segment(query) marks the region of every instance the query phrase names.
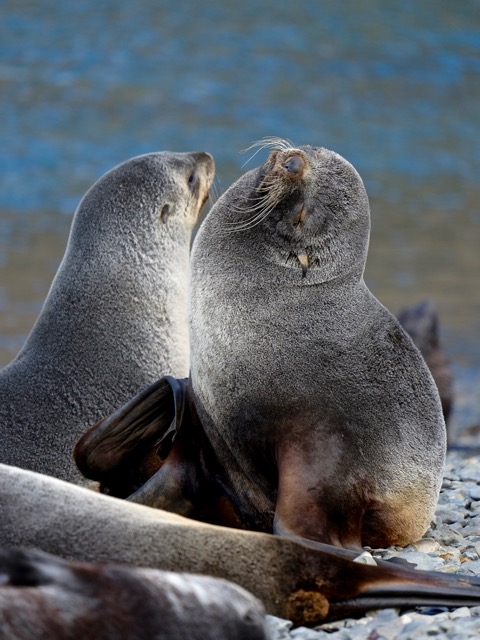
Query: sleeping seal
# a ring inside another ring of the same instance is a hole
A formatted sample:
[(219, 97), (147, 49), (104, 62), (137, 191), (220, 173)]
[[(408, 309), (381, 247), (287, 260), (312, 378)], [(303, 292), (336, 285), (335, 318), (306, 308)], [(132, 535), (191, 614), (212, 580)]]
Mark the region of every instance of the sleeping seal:
[(188, 374), (189, 361), (188, 328), (186, 314), (191, 233), (199, 212), (207, 198), (214, 174), (214, 164), (210, 154), (158, 152), (136, 157), (116, 167), (100, 179), (83, 198), (74, 217), (66, 251), (36, 324), (19, 354), (0, 374), (0, 461), (56, 476), (74, 482), (82, 480), (73, 462), (72, 450), (84, 428), (112, 411), (139, 390), (165, 373), (181, 376)]

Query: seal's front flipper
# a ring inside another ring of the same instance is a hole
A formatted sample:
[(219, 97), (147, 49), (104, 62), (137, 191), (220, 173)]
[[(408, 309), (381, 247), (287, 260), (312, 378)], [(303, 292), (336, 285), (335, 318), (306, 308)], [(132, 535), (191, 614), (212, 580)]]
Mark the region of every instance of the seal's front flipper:
[(90, 427), (77, 443), (73, 453), (76, 464), (85, 477), (100, 482), (100, 492), (123, 498), (133, 493), (158, 471), (170, 452), (185, 416), (187, 380), (166, 376), (146, 388), (113, 414)]
[(127, 500), (151, 507), (173, 512), (180, 515), (194, 517), (201, 484), (198, 464), (186, 438), (174, 442), (172, 449), (167, 458), (157, 472), (144, 483), (136, 492), (129, 496)]

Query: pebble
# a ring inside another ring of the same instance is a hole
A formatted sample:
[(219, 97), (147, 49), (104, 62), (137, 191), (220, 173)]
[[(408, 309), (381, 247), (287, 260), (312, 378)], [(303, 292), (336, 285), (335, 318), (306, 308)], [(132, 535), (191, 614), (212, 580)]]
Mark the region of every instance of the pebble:
[(411, 545), (417, 550), (426, 553), (432, 553), (437, 551), (441, 548), (440, 544), (436, 541), (432, 539), (423, 539)]
[[(448, 452), (444, 480), (434, 521), (422, 539), (405, 548), (393, 547), (386, 549), (365, 550), (360, 560), (371, 562), (370, 557), (384, 559), (395, 557), (414, 563), (420, 569), (480, 576), (480, 456), (464, 459), (458, 452)], [(388, 609), (371, 612), (359, 619), (348, 619), (332, 622), (313, 628), (299, 627), (294, 629), (292, 623), (272, 616), (266, 616), (273, 640), (461, 640), (478, 640), (480, 636), (480, 606), (470, 608), (462, 607), (452, 610), (429, 607), (403, 612), (396, 609)]]
[(476, 485), (469, 490), (469, 494), (472, 500), (479, 501), (480, 501), (480, 486)]

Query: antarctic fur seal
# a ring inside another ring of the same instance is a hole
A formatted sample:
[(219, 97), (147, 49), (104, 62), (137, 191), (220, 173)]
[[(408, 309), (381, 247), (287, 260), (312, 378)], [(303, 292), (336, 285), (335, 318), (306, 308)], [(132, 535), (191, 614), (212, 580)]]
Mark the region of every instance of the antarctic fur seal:
[(370, 231), (369, 201), (362, 180), (353, 166), (337, 153), (313, 146), (295, 148), (281, 141), (263, 165), (245, 174), (220, 198), (202, 225), (194, 243), (191, 261), (192, 277), (190, 307), (191, 347), (191, 388), (194, 408), (221, 467), (223, 485), (245, 527), (310, 538), (342, 547), (404, 545), (419, 539), (430, 525), (441, 485), (445, 454), (445, 426), (437, 390), (423, 358), (399, 323), (368, 290), (363, 278)]
[(186, 314), (191, 234), (199, 212), (207, 199), (214, 175), (214, 162), (210, 155), (202, 152), (188, 153), (158, 152), (135, 157), (107, 172), (84, 196), (75, 214), (65, 255), (56, 275), (41, 313), (24, 346), (14, 360), (0, 372), (0, 461), (53, 475), (74, 482), (83, 480), (72, 460), (72, 449), (84, 429), (128, 400), (134, 394), (166, 372), (180, 377), (188, 374), (189, 360), (188, 331)]
[[(144, 397), (133, 401), (137, 440), (143, 441), (147, 432), (152, 442), (167, 433), (173, 445), (162, 467), (128, 499), (194, 517), (202, 517), (214, 523), (307, 538), (342, 547), (406, 545), (421, 538), (433, 516), (441, 483), (446, 446), (445, 427), (437, 389), (421, 354), (395, 318), (372, 296), (363, 279), (370, 229), (369, 202), (363, 183), (355, 168), (337, 153), (312, 146), (296, 148), (281, 142), (264, 164), (241, 177), (215, 204), (201, 226), (193, 245), (190, 309), (191, 345), (191, 373), (183, 405), (174, 392), (164, 395), (172, 406), (184, 406), (182, 425), (173, 422), (154, 425), (146, 413), (144, 424), (139, 417), (159, 388), (144, 391)], [(115, 475), (99, 454), (99, 442), (110, 451), (116, 446), (120, 458), (127, 459), (132, 424), (129, 405), (79, 442), (85, 472), (98, 480)]]
[(30, 640), (41, 637), (55, 640), (95, 638), (114, 640), (120, 637), (126, 640), (215, 640), (220, 637), (232, 640), (266, 640), (270, 637), (261, 603), (244, 590), (230, 582), (210, 577), (112, 565), (72, 562), (35, 550), (11, 549), (0, 549), (0, 637), (9, 640)]
[(480, 580), (474, 577), (419, 571), (407, 566), (377, 560), (377, 566), (356, 562), (359, 553), (306, 540), (301, 542), (273, 535), (209, 525), (167, 512), (107, 496), (42, 474), (0, 464), (0, 503), (3, 509), (0, 524), (0, 546), (33, 547), (71, 560), (121, 564), (208, 575), (233, 581), (262, 601), (267, 613), (291, 620), (296, 624), (314, 625), (326, 620), (357, 616), (371, 609), (406, 606), (478, 606), (480, 602)]

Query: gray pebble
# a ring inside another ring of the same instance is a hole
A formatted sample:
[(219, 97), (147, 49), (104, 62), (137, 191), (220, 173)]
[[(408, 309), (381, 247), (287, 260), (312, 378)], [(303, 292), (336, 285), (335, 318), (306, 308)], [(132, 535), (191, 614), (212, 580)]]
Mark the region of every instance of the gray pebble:
[(459, 476), (462, 481), (471, 482), (480, 482), (480, 469), (475, 467), (471, 466), (460, 470)]
[(441, 523), (452, 524), (458, 522), (464, 519), (465, 514), (463, 509), (459, 510), (455, 510), (449, 505), (448, 507), (444, 506), (440, 506), (436, 511), (436, 518), (440, 518)]
[(469, 608), (467, 607), (462, 607), (455, 610), (450, 614), (450, 618), (452, 619), (465, 618), (470, 618), (471, 617), (471, 613)]
[(476, 575), (480, 575), (480, 561), (476, 561), (468, 562), (464, 562), (462, 565), (462, 572), (470, 573), (471, 574)]
[(434, 553), (440, 550), (441, 546), (436, 540), (432, 539), (423, 539), (411, 545), (415, 550), (425, 553)]
[(317, 629), (317, 631), (303, 627), (299, 627), (292, 631), (290, 637), (299, 640), (321, 640), (331, 638), (330, 634), (327, 633)]
[(420, 570), (424, 570), (433, 571), (438, 569), (446, 563), (440, 558), (435, 557), (419, 551), (403, 551), (396, 556), (402, 558), (408, 561), (416, 564), (416, 568)]
[(475, 501), (480, 501), (480, 485), (476, 485), (469, 489), (469, 494), (471, 499)]

